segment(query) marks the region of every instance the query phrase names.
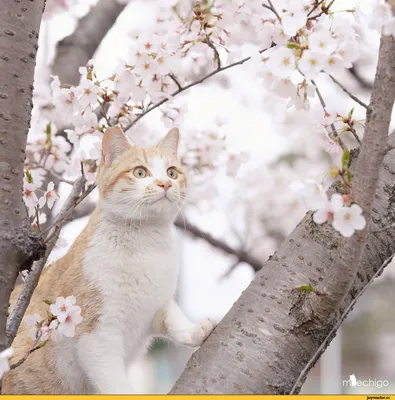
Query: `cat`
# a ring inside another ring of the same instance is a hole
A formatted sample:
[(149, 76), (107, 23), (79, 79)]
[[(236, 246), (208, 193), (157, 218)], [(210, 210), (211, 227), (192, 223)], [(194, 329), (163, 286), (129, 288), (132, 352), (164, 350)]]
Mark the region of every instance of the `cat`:
[[(123, 394), (134, 393), (127, 375), (127, 366), (141, 356), (155, 337), (167, 338), (178, 344), (195, 348), (201, 345), (214, 328), (215, 322), (207, 318), (197, 325), (189, 321), (174, 300), (178, 276), (178, 258), (172, 233), (173, 222), (186, 196), (187, 180), (185, 172), (177, 157), (179, 133), (177, 128), (172, 128), (156, 147), (137, 147), (129, 143), (121, 128), (112, 126), (105, 131), (102, 143), (102, 161), (98, 168), (97, 181), (100, 196), (98, 204), (87, 225), (65, 256), (48, 267), (42, 275), (25, 315), (45, 314), (48, 307), (44, 300), (54, 301), (56, 297), (75, 295), (77, 305), (81, 307), (82, 322), (76, 326), (75, 337), (55, 341), (50, 339), (45, 346), (31, 354), (23, 364), (7, 373), (3, 379), (3, 394)], [(14, 354), (11, 362), (15, 362), (24, 356), (32, 344), (28, 325), (23, 321), (13, 344)], [(11, 304), (15, 302), (20, 290), (19, 286), (13, 292)]]

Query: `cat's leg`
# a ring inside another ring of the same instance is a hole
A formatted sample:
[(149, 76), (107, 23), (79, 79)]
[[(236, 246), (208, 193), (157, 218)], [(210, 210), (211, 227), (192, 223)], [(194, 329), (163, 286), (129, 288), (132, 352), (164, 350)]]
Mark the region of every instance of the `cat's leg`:
[(79, 361), (83, 369), (89, 380), (96, 390), (96, 394), (132, 394), (133, 390), (128, 378), (122, 339), (116, 341), (113, 337), (111, 341), (103, 335), (92, 334), (82, 336), (78, 343), (77, 350)]
[(213, 330), (215, 326), (215, 322), (209, 319), (202, 320), (199, 324), (195, 324), (189, 321), (175, 301), (173, 299), (166, 308), (158, 312), (154, 321), (153, 331), (155, 335), (167, 337), (176, 343), (179, 344), (192, 347), (196, 347), (200, 346)]

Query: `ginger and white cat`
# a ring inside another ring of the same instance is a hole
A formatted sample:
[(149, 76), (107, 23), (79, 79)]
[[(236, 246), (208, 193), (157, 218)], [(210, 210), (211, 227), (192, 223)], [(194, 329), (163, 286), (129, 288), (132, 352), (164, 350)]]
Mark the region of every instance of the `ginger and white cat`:
[[(42, 300), (73, 295), (82, 310), (83, 322), (76, 327), (76, 336), (56, 342), (51, 340), (42, 348), (32, 353), (22, 365), (6, 374), (3, 379), (3, 394), (101, 394), (134, 393), (127, 375), (127, 365), (142, 355), (154, 337), (166, 337), (179, 344), (195, 347), (200, 345), (214, 328), (213, 322), (207, 319), (197, 325), (190, 322), (184, 315), (174, 300), (178, 276), (178, 260), (172, 234), (173, 222), (186, 195), (187, 185), (186, 175), (177, 157), (179, 134), (177, 129), (172, 129), (157, 147), (142, 148), (131, 145), (120, 128), (114, 127), (105, 132), (102, 145), (103, 159), (98, 171), (97, 182), (100, 194), (100, 200), (86, 227), (65, 256), (47, 268), (41, 277), (26, 314), (40, 313), (44, 316), (47, 306)], [(24, 356), (33, 342), (28, 333), (29, 327), (23, 322), (13, 344), (14, 352), (12, 363)], [(16, 287), (12, 297), (12, 305), (21, 289)]]

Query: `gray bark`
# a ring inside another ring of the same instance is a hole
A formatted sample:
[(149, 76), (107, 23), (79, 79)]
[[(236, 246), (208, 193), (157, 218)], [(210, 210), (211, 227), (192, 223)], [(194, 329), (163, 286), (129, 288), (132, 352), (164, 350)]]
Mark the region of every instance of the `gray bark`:
[[(336, 321), (328, 321), (329, 315), (315, 315), (316, 293), (302, 294), (291, 291), (295, 288), (310, 283), (320, 291), (326, 291), (321, 287), (323, 280), (329, 283), (339, 271), (333, 267), (345, 240), (333, 233), (333, 229), (326, 225), (319, 227), (315, 225), (309, 212), (275, 254), (264, 264), (262, 269), (203, 345), (191, 358), (185, 370), (170, 394), (194, 393), (285, 394), (289, 392), (305, 365), (314, 354)], [(337, 308), (337, 319), (340, 313), (366, 284), (383, 262), (395, 252), (395, 227), (376, 233), (371, 233), (367, 240), (356, 279), (343, 304)], [(373, 214), (371, 220), (373, 231), (395, 223), (395, 151), (391, 150), (386, 156), (382, 167), (373, 205)], [(395, 135), (390, 136), (390, 144), (395, 147)]]
[[(389, 117), (392, 107), (395, 90), (395, 46), (393, 38), (387, 38), (382, 41), (374, 91), (359, 160), (353, 168), (356, 177), (353, 192), (361, 203), (370, 226), (370, 231), (366, 238), (358, 236), (348, 241), (337, 235), (329, 225), (316, 226), (309, 212), (274, 255), (264, 264), (262, 269), (200, 349), (192, 356), (185, 370), (172, 390), (171, 394), (191, 393), (286, 394), (292, 390), (295, 382), (299, 380), (297, 392), (305, 380), (304, 366), (312, 360), (316, 361), (317, 351), (332, 329), (342, 312), (368, 283), (370, 279), (381, 266), (395, 251), (395, 214), (394, 210), (395, 194), (395, 153), (393, 149), (386, 153), (383, 163), (384, 145), (387, 141)], [(293, 289), (312, 283), (319, 292), (298, 292)], [(390, 135), (390, 148), (395, 147), (395, 134)], [(350, 247), (350, 242), (357, 248)], [(355, 243), (357, 237), (361, 242)]]
[(80, 76), (77, 69), (81, 66), (85, 66), (95, 53), (101, 42), (113, 25), (118, 17), (125, 7), (125, 4), (119, 4), (114, 0), (100, 0), (87, 15), (80, 19), (74, 32), (70, 35), (59, 42), (56, 49), (56, 57), (53, 64), (53, 74), (58, 75), (61, 82), (67, 84), (74, 85), (78, 85)]
[(19, 270), (23, 264), (27, 264), (37, 257), (36, 251), (40, 247), (31, 234), (26, 207), (23, 202), (23, 194), (22, 190), (26, 141), (31, 116), (33, 81), (39, 29), (45, 1), (41, 0), (4, 1), (0, 17), (0, 169), (0, 352), (6, 345), (6, 324), (8, 313), (9, 298)]

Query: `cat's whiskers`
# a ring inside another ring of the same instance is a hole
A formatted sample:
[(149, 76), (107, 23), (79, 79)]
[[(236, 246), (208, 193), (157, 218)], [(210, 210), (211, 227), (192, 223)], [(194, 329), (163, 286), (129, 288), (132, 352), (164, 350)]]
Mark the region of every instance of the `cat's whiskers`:
[[(184, 234), (185, 234), (187, 230), (186, 227), (186, 222), (185, 218), (183, 214), (182, 208), (180, 206), (177, 201), (175, 203), (177, 207), (179, 210), (179, 214), (180, 214), (183, 221), (184, 227)], [(180, 200), (180, 204), (182, 204), (181, 202)]]

